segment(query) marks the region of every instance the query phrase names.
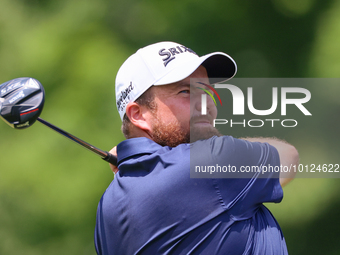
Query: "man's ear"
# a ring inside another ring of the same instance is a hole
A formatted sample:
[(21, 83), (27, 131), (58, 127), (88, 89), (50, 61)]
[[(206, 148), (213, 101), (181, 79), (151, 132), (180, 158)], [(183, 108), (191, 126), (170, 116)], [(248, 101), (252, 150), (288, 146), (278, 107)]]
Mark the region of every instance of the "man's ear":
[(148, 133), (150, 133), (151, 129), (150, 120), (151, 113), (149, 109), (147, 107), (139, 105), (139, 104), (135, 102), (131, 102), (127, 105), (126, 110), (126, 114), (132, 124), (138, 128)]

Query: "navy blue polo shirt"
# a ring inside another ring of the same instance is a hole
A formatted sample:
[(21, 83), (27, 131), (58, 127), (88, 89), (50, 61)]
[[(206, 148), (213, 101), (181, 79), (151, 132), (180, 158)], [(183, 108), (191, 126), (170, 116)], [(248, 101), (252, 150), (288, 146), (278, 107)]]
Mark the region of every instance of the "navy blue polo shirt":
[(273, 255), (288, 254), (284, 238), (278, 223), (270, 212), (262, 203), (267, 202), (281, 202), (283, 195), (282, 189), (279, 183), (279, 173), (271, 173), (265, 178), (258, 178), (259, 175), (252, 173), (246, 178), (190, 178), (190, 160), (202, 161), (213, 164), (241, 166), (265, 165), (279, 166), (280, 162), (277, 150), (273, 147), (265, 143), (255, 143), (233, 138), (229, 136), (222, 136), (200, 141), (190, 144), (182, 144), (174, 148), (161, 146), (146, 138), (136, 138), (125, 140), (117, 146), (118, 155), (119, 171), (103, 195), (98, 205), (95, 235), (95, 244), (97, 253), (102, 255), (121, 254), (125, 255), (134, 254), (229, 254), (244, 254)]

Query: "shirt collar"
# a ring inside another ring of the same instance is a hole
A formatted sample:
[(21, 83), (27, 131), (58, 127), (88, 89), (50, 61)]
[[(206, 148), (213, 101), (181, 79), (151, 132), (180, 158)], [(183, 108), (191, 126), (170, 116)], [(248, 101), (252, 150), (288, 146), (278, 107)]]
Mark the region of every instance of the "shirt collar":
[(162, 146), (149, 139), (145, 137), (137, 137), (139, 138), (134, 138), (128, 139), (122, 142), (117, 145), (117, 152), (118, 164), (119, 164), (126, 159), (132, 156), (134, 156), (140, 154), (151, 154), (162, 148)]

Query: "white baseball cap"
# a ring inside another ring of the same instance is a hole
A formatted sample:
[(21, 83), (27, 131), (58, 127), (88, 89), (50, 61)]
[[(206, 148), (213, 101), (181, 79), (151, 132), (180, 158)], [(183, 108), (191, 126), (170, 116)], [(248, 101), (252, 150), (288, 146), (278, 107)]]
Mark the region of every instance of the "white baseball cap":
[(227, 54), (220, 52), (215, 52), (199, 57), (193, 50), (175, 42), (159, 42), (140, 49), (126, 60), (120, 68), (116, 77), (116, 105), (122, 120), (126, 110), (127, 103), (137, 100), (150, 86), (164, 85), (180, 81), (191, 75), (201, 64), (205, 67), (209, 78), (214, 78), (215, 83), (225, 81), (231, 78), (236, 74), (237, 66), (234, 60)]

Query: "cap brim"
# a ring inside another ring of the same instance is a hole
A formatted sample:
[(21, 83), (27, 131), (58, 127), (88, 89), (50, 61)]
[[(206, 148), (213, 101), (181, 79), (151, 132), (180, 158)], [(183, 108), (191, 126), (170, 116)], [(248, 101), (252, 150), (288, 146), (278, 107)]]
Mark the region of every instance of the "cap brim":
[(201, 65), (205, 67), (207, 71), (210, 81), (214, 80), (213, 84), (231, 79), (237, 72), (237, 66), (235, 61), (228, 55), (224, 53), (220, 52), (214, 52), (216, 53), (211, 53), (185, 63), (178, 67), (173, 69), (159, 80), (152, 85), (162, 85), (174, 83), (184, 79), (190, 75)]

